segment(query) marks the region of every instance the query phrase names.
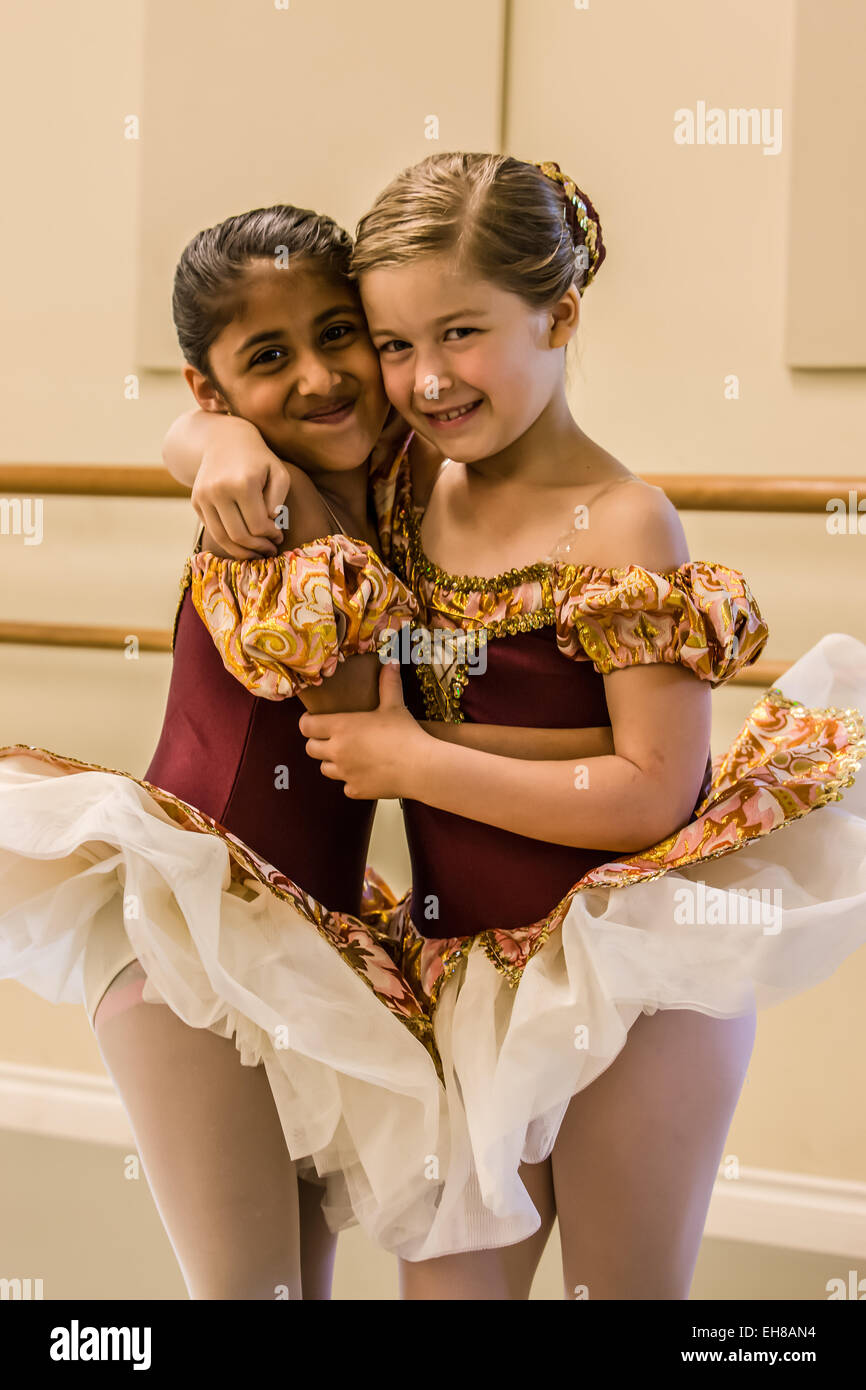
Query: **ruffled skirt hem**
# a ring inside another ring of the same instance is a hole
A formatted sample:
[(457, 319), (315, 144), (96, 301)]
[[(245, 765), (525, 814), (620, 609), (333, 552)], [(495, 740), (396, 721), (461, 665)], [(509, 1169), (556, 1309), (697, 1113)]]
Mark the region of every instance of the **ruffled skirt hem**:
[[(776, 1004), (824, 980), (866, 941), (866, 778), (856, 778), (866, 704), (866, 645), (834, 633), (812, 648), (779, 682), (785, 697), (805, 706), (795, 718), (768, 702), (717, 766), (702, 835), (719, 808), (707, 855), (675, 837), (656, 851), (609, 863), (585, 876), (541, 925), (443, 942), (423, 939), (379, 876), (369, 869), (361, 918), (330, 912), (214, 822), (175, 798), (122, 773), (23, 747), (0, 749), (0, 972), (55, 1003), (81, 1001), (89, 933), (99, 916), (116, 914), (147, 974), (143, 999), (167, 1003), (184, 1022), (233, 1040), (243, 1065), (265, 1065), (291, 1158), (324, 1185), (323, 1209), (332, 1231), (359, 1223), (374, 1242), (409, 1261), (511, 1244), (537, 1231), (540, 1219), (518, 1175), (519, 1166), (548, 1158), (569, 1102), (616, 1060), (639, 1014), (686, 1008), (724, 1019)], [(779, 821), (765, 807), (790, 809)]]

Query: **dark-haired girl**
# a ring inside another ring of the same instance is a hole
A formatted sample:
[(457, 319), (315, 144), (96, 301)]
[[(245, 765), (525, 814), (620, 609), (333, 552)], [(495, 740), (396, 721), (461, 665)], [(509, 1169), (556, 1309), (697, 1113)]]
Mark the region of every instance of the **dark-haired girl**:
[(380, 560), (375, 468), (393, 463), (394, 447), (382, 433), (389, 407), (355, 287), (347, 275), (351, 241), (329, 218), (281, 205), (236, 216), (194, 237), (176, 267), (173, 308), (188, 381), (206, 420), (268, 440), (269, 509), (287, 511), (257, 556), (239, 564), (227, 557), (216, 515), (187, 563), (174, 629), (172, 674), (160, 743), (142, 779), (20, 744), (0, 749), (0, 975), (16, 979), (53, 1002), (84, 1000), (101, 1052), (127, 1110), (152, 1191), (192, 1298), (328, 1298), (336, 1230), (358, 1221), (384, 1246), (411, 1253), (429, 1223), (438, 1190), (424, 1172), (425, 1157), (443, 1143), (442, 1093), (429, 1022), (383, 942), (380, 927), (394, 899), (365, 863), (375, 803), (349, 800), (307, 755), (297, 722), (304, 709), (362, 709), (376, 705), (379, 640), (415, 611), (414, 599)]

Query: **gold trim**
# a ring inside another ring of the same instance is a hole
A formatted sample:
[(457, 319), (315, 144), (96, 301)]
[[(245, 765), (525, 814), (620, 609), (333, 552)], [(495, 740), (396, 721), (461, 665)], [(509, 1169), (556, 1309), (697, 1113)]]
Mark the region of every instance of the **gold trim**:
[(170, 649), (173, 656), (174, 651), (180, 614), (186, 592), (192, 581), (192, 574), (191, 557), (187, 557), (182, 574), (179, 587), (180, 591), (171, 631)]
[(441, 991), (447, 981), (453, 976), (459, 965), (465, 961), (476, 943), (478, 937), (469, 937), (464, 943), (457, 947), (444, 958), (442, 971), (434, 982), (429, 996), (430, 1002), (429, 1006), (432, 1020), (432, 1015), (438, 1005)]
[[(120, 769), (106, 767), (33, 745), (14, 744), (0, 747), (0, 757), (7, 752), (19, 751), (43, 754), (51, 762), (67, 763), (84, 771), (94, 770), (123, 777), (141, 787), (149, 794), (154, 793), (157, 805), (163, 798), (179, 809), (197, 828), (191, 831), (183, 826), (176, 827), (189, 833), (205, 833), (217, 836), (224, 843), (229, 854), (244, 871), (281, 900), (289, 904), (313, 925), (352, 971), (364, 981), (382, 1005), (398, 1018), (425, 1048), (433, 1062), (440, 1080), (444, 1084), (441, 1061), (435, 1041), (432, 1019), (406, 982), (407, 993), (418, 1004), (418, 1015), (406, 1015), (390, 1007), (387, 1001), (376, 989), (368, 974), (354, 965), (351, 950), (342, 950), (333, 940), (333, 930), (324, 925), (331, 917), (338, 922), (347, 914), (332, 913), (296, 883), (294, 894), (270, 881), (261, 871), (251, 856), (252, 851), (223, 827), (219, 826), (197, 808), (168, 791)], [(355, 920), (366, 929), (370, 929), (362, 916), (356, 916)]]
[(411, 508), (402, 503), (397, 513), (398, 520), (408, 522), (409, 558), (413, 568), (432, 578), (438, 584), (458, 592), (476, 592), (499, 591), (535, 579), (541, 580), (551, 572), (551, 564), (542, 561), (517, 569), (511, 569), (493, 577), (488, 577), (450, 574), (426, 556), (421, 545), (420, 536), (420, 523)]
[(212, 555), (213, 559), (232, 566), (232, 570), (239, 566), (252, 566), (272, 564), (314, 545), (328, 546), (329, 542), (335, 539), (342, 539), (369, 552), (373, 559), (384, 566), (382, 558), (369, 542), (343, 532), (333, 532), (328, 535), (304, 541), (273, 556), (264, 556), (253, 559), (237, 560), (231, 557), (216, 556), (211, 552), (199, 552)]
[[(426, 715), (432, 720), (451, 723), (466, 722), (459, 706), (470, 676), (468, 662), (455, 664), (454, 677), (446, 689), (438, 679), (428, 662), (414, 663), (424, 702)], [(488, 624), (480, 623), (467, 630), (475, 632), (484, 632), (487, 637), (501, 637), (556, 624), (556, 610), (546, 608), (530, 614), (523, 614)], [(423, 628), (424, 624), (414, 624), (413, 631)]]
[(599, 573), (616, 576), (625, 576), (635, 569), (640, 569), (648, 574), (670, 580), (679, 575), (691, 565), (700, 564), (712, 569), (725, 569), (741, 575), (733, 566), (722, 561), (689, 560), (678, 566), (667, 569), (651, 569), (638, 565), (609, 567), (560, 561), (538, 561), (524, 567), (509, 570), (494, 576), (473, 576), (452, 574), (443, 569), (428, 557), (423, 550), (420, 538), (421, 520), (416, 516), (414, 507), (410, 500), (399, 505), (395, 518), (404, 524), (409, 560), (413, 567), (442, 587), (459, 592), (487, 593), (515, 587), (520, 584), (534, 580), (543, 581), (555, 574), (565, 583), (573, 582), (584, 574)]
[[(547, 941), (552, 931), (561, 927), (573, 901), (579, 893), (594, 889), (613, 891), (660, 878), (673, 871), (684, 869), (711, 859), (735, 853), (753, 843), (775, 833), (832, 802), (843, 800), (841, 788), (851, 786), (866, 754), (866, 721), (858, 708), (823, 707), (816, 708), (786, 697), (778, 687), (772, 687), (756, 702), (752, 712), (766, 700), (783, 708), (802, 708), (812, 714), (837, 719), (844, 724), (850, 735), (849, 745), (839, 753), (831, 756), (839, 768), (838, 774), (828, 779), (819, 790), (817, 799), (805, 808), (797, 808), (779, 824), (742, 839), (738, 844), (690, 856), (650, 874), (638, 869), (614, 883), (583, 883), (579, 881), (552, 910), (548, 915), (524, 930), (539, 926), (540, 930), (521, 963), (516, 965), (505, 960), (493, 932), (488, 930), (477, 934), (471, 941), (478, 941), (490, 961), (512, 988), (519, 984), (526, 966)], [(685, 827), (658, 844), (638, 853), (648, 855), (670, 843)], [(628, 855), (607, 861), (613, 865), (633, 856)], [(786, 791), (783, 786), (770, 792), (775, 796)], [(605, 865), (598, 865), (590, 874)]]

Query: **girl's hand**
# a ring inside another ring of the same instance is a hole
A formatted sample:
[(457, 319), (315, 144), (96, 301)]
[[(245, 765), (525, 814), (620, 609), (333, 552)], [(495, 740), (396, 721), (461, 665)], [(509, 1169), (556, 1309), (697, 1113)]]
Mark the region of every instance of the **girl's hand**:
[(291, 467), (273, 453), (255, 426), (236, 416), (218, 415), (219, 425), (212, 427), (191, 492), (192, 505), (206, 527), (206, 548), (224, 556), (240, 560), (276, 555), (283, 540), (284, 530), (275, 524), (274, 514), (286, 501), (291, 485)]
[(412, 789), (423, 776), (423, 766), (430, 740), (404, 705), (399, 662), (384, 662), (379, 677), (379, 707), (369, 712), (318, 714), (304, 713), (299, 722), (299, 729), (307, 739), (306, 753), (321, 760), (321, 770), (324, 776), (345, 782), (344, 795), (359, 800), (393, 799), (412, 796)]

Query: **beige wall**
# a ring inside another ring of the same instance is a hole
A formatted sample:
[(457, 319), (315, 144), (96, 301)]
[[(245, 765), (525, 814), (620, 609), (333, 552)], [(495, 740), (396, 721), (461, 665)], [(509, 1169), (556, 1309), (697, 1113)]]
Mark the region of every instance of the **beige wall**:
[[(525, 158), (556, 158), (593, 197), (604, 225), (609, 258), (586, 300), (581, 359), (572, 379), (575, 410), (589, 431), (637, 472), (684, 471), (853, 475), (864, 472), (864, 374), (791, 372), (784, 365), (786, 230), (790, 145), (772, 158), (753, 148), (680, 147), (672, 139), (673, 111), (697, 103), (790, 109), (794, 8), (787, 0), (602, 4), (520, 0), (512, 6), (506, 133), (508, 149)], [(171, 200), (140, 197), (148, 143), (123, 140), (123, 118), (143, 109), (143, 4), (105, 0), (31, 7), (21, 1), (4, 9), (2, 43), (17, 55), (0, 90), (0, 115), (8, 140), (3, 238), (5, 332), (0, 340), (0, 412), (4, 461), (153, 463), (166, 425), (189, 398), (175, 374), (142, 372), (140, 400), (124, 400), (124, 376), (137, 370), (139, 249), (165, 225), (179, 226)], [(866, 1078), (862, 1017), (866, 961), (857, 957), (814, 991), (761, 1017), (754, 1060), (727, 1146), (745, 1165), (866, 1179), (866, 1148), (858, 1106)], [(44, 544), (0, 537), (0, 617), (167, 627), (194, 522), (186, 503), (46, 500)], [(141, 774), (157, 739), (169, 672), (167, 657), (0, 647), (0, 743), (27, 742)], [(862, 610), (863, 538), (827, 536), (821, 517), (772, 518), (686, 516), (692, 554), (744, 568), (771, 623), (768, 657), (792, 661), (825, 631), (846, 630), (866, 640)], [(380, 179), (421, 142), (412, 122), (452, 100), (448, 47), (430, 40), (434, 9), (344, 1), (376, 34), (382, 71), (371, 76), (380, 120), (356, 146), (357, 109), (347, 102), (344, 121), (354, 152), (350, 182), (342, 178), (338, 146), (323, 154), (321, 205), (352, 221)], [(0, 1059), (101, 1071), (101, 1060), (81, 1009), (50, 1006), (13, 983), (0, 984)], [(309, 173), (321, 131), (316, 119), (326, 85), (358, 92), (352, 45), (337, 43), (323, 26), (320, 55), (293, 70), (293, 102), (310, 107), (306, 129), (286, 139), (280, 197), (295, 197), (295, 167), (306, 200), (318, 193)], [(436, 148), (468, 146), (491, 119), (491, 82), (472, 88), (470, 70), (454, 127)], [(715, 750), (731, 736), (756, 693), (739, 687), (715, 695)], [(390, 809), (375, 858), (405, 888), (405, 865)], [(256, 139), (256, 93), (228, 91), (249, 140)], [(424, 74), (420, 100), (406, 80), (382, 92), (386, 66), (405, 75), (416, 64)], [(239, 211), (229, 168), (225, 170), (226, 206), (209, 185), (210, 216)], [(210, 63), (209, 45), (232, 28), (201, 26), (197, 62)], [(193, 142), (176, 177), (196, 180), (197, 150)], [(724, 376), (740, 377), (740, 400), (724, 399)], [(207, 156), (208, 178), (220, 177), (219, 161)], [(340, 4), (318, 7), (332, 21)]]

